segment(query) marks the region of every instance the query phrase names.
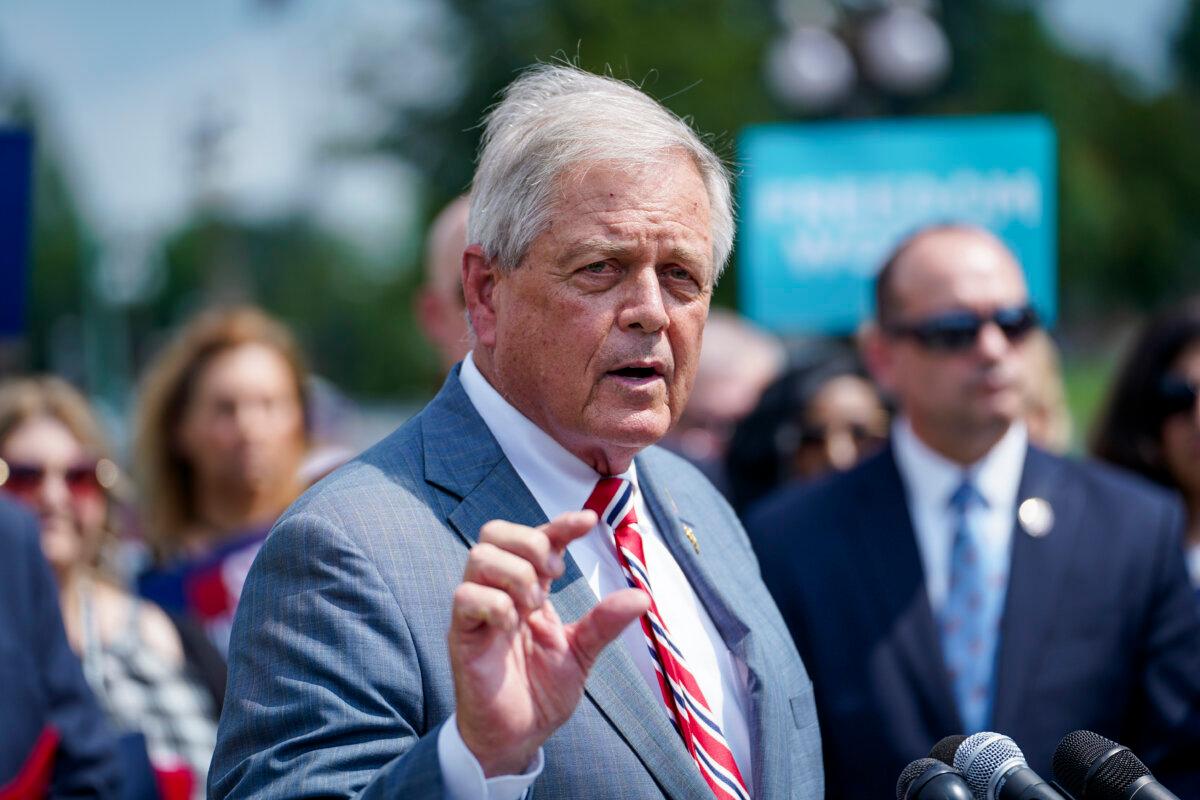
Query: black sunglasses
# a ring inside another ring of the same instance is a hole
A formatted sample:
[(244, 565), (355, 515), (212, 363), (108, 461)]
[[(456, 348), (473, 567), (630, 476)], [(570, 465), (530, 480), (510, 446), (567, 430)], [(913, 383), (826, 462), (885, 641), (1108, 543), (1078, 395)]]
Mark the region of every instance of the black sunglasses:
[(1197, 401), (1200, 396), (1200, 382), (1192, 381), (1177, 375), (1165, 375), (1160, 381), (1158, 389), (1158, 396), (1164, 417), (1191, 411), (1196, 408)]
[(910, 338), (929, 349), (949, 352), (966, 350), (974, 346), (981, 330), (988, 322), (994, 322), (1010, 343), (1018, 342), (1039, 326), (1038, 316), (1031, 306), (1025, 305), (998, 309), (990, 315), (981, 315), (971, 311), (954, 311), (941, 314), (913, 323), (896, 323), (883, 327), (889, 335)]

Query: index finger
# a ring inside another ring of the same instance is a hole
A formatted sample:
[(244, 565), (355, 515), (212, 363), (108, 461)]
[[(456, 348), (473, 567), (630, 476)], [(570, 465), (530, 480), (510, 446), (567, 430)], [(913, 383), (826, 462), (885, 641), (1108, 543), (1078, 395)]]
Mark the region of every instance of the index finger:
[(539, 528), (546, 533), (552, 548), (555, 552), (561, 554), (569, 543), (584, 536), (597, 524), (598, 520), (596, 513), (590, 510), (565, 512)]

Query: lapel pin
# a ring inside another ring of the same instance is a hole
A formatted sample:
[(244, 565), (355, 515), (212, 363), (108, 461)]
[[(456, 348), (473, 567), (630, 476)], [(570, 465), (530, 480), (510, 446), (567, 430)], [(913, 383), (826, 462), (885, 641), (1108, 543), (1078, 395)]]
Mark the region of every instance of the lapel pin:
[(700, 555), (700, 547), (696, 536), (692, 528), (686, 524), (682, 525), (685, 535), (691, 543), (696, 554)]
[(1041, 538), (1048, 534), (1054, 525), (1055, 518), (1053, 509), (1048, 501), (1034, 496), (1023, 501), (1018, 508), (1018, 520), (1023, 530), (1029, 535), (1036, 538)]

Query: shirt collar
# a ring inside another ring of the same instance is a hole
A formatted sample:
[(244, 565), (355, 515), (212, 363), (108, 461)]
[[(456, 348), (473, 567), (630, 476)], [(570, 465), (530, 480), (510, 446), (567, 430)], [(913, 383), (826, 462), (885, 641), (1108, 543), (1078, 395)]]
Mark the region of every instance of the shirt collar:
[(892, 425), (892, 445), (900, 472), (910, 496), (934, 507), (943, 507), (965, 476), (969, 476), (991, 509), (1013, 508), (1017, 497), (1028, 441), (1027, 430), (1024, 421), (1013, 423), (1005, 434), (980, 460), (965, 468), (929, 448), (915, 433), (907, 417), (900, 415)]
[[(565, 448), (508, 402), (485, 378), (474, 363), (472, 351), (463, 360), (459, 377), (466, 394), (498, 443), (505, 456), (550, 519), (567, 511), (582, 509), (601, 475)], [(631, 461), (629, 469), (617, 477), (628, 479), (637, 487), (636, 464)], [(561, 508), (564, 497), (572, 504)]]

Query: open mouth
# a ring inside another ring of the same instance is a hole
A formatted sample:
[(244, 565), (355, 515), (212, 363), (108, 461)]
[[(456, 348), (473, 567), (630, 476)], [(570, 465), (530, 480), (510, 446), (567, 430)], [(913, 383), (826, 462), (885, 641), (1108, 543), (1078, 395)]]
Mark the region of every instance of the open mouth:
[(629, 366), (611, 371), (610, 374), (620, 377), (635, 380), (645, 380), (661, 376), (659, 372), (655, 367), (645, 367)]

